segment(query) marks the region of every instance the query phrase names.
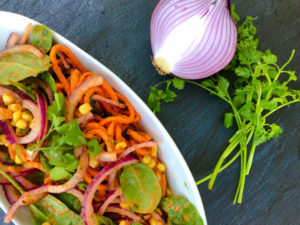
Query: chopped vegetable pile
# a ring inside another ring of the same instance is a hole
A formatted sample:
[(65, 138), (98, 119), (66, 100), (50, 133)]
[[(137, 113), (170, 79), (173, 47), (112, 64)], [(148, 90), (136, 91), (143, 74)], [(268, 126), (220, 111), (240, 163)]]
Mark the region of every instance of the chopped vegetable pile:
[[(238, 129), (229, 141), (229, 144), (222, 154), (212, 174), (211, 174), (197, 182), (197, 185), (209, 180), (208, 188), (212, 189), (215, 181), (218, 174), (240, 157), (240, 177), (234, 202), (242, 203), (243, 192), (245, 188), (245, 180), (250, 171), (257, 146), (279, 136), (282, 132), (281, 127), (275, 123), (268, 123), (269, 116), (278, 110), (284, 107), (294, 103), (300, 102), (300, 91), (289, 89), (288, 84), (292, 81), (298, 80), (294, 71), (291, 71), (286, 68), (294, 56), (295, 51), (293, 50), (291, 55), (287, 62), (281, 66), (277, 65), (277, 57), (269, 49), (264, 52), (258, 50), (259, 39), (255, 38), (256, 28), (253, 23), (256, 18), (248, 17), (238, 28), (237, 50), (231, 63), (224, 69), (235, 74), (234, 80), (231, 84), (222, 72), (200, 82), (175, 78), (164, 81), (152, 87), (148, 99), (148, 106), (156, 113), (161, 112), (161, 102), (170, 102), (175, 100), (177, 94), (170, 87), (180, 90), (184, 88), (185, 83), (196, 85), (206, 90), (211, 94), (219, 97), (228, 103), (233, 111), (225, 114), (224, 119), (224, 126), (228, 128), (236, 124)], [(240, 18), (234, 10), (234, 5), (232, 5), (231, 12), (234, 20), (237, 24)], [(162, 85), (167, 85), (164, 90), (157, 88)]]
[[(11, 206), (4, 219), (5, 223), (10, 223), (20, 206), (29, 206), (32, 220), (34, 225), (108, 225), (116, 224), (127, 225), (131, 224), (136, 225), (190, 224), (201, 225), (203, 222), (195, 206), (183, 197), (175, 198), (167, 186), (166, 175), (166, 167), (158, 158), (158, 146), (151, 136), (139, 127), (140, 116), (125, 97), (116, 91), (98, 75), (88, 72), (68, 47), (56, 44), (52, 47), (52, 31), (46, 26), (29, 24), (20, 40), (16, 33), (11, 34), (8, 39), (6, 49), (0, 53), (0, 183)], [(32, 30), (31, 43), (27, 41)]]

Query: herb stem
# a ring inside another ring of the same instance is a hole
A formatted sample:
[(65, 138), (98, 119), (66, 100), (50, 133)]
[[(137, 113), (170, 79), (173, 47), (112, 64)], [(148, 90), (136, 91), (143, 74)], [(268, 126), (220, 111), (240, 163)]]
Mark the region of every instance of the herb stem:
[(300, 102), (300, 99), (296, 99), (294, 100), (293, 100), (284, 104), (283, 104), (279, 106), (275, 109), (269, 112), (262, 117), (263, 120), (267, 119), (265, 118), (269, 116), (276, 111), (284, 107), (294, 103)]
[(20, 193), (24, 193), (26, 191), (22, 188), (24, 187), (21, 187), (19, 183), (18, 183), (8, 174), (0, 168), (0, 174), (10, 182)]

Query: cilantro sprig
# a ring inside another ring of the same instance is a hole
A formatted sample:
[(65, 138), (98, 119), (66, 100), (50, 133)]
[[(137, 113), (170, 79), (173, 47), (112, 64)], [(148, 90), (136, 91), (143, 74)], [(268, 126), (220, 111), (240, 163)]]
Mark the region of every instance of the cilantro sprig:
[[(197, 182), (198, 185), (209, 180), (208, 188), (212, 189), (215, 181), (218, 174), (229, 166), (240, 157), (240, 176), (234, 202), (242, 203), (243, 192), (245, 187), (246, 176), (249, 175), (255, 153), (257, 147), (273, 138), (278, 137), (282, 132), (282, 128), (275, 123), (268, 123), (269, 116), (279, 109), (294, 103), (300, 102), (300, 91), (289, 89), (288, 84), (292, 81), (297, 80), (295, 72), (285, 69), (293, 58), (295, 51), (293, 50), (289, 60), (282, 66), (277, 65), (277, 57), (268, 50), (262, 52), (258, 50), (258, 39), (254, 36), (256, 33), (256, 28), (253, 23), (256, 18), (248, 17), (238, 28), (237, 50), (232, 61), (225, 69), (235, 74), (235, 79), (230, 89), (230, 83), (226, 77), (218, 74), (200, 82), (175, 78), (164, 81), (151, 88), (148, 100), (148, 106), (155, 112), (161, 112), (161, 102), (163, 101), (167, 103), (175, 100), (177, 94), (170, 90), (170, 85), (176, 83), (180, 83), (180, 88), (176, 89), (183, 89), (185, 83), (189, 83), (200, 87), (206, 90), (211, 94), (219, 97), (228, 103), (231, 107), (232, 111), (225, 114), (224, 119), (224, 126), (229, 129), (234, 123), (234, 119), (238, 129), (231, 138), (227, 147), (222, 154), (213, 172), (209, 175)], [(239, 15), (234, 11), (234, 5), (231, 9), (232, 15), (235, 22), (239, 22)], [(157, 87), (166, 83), (166, 90), (161, 90)], [(232, 153), (236, 150), (235, 154)]]

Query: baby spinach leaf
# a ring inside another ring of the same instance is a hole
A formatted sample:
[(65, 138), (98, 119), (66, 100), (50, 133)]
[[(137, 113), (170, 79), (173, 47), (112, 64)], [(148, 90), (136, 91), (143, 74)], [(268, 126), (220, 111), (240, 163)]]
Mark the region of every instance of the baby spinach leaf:
[(9, 85), (10, 81), (15, 82), (17, 82), (29, 77), (35, 77), (40, 73), (48, 70), (50, 66), (50, 61), (49, 56), (45, 55), (44, 57), (40, 58), (35, 55), (31, 53), (16, 53), (18, 54), (7, 55), (0, 58), (0, 83), (5, 85)]
[(47, 195), (47, 196), (38, 202), (33, 205), (29, 206), (31, 212), (31, 216), (33, 220), (35, 225), (40, 225), (44, 222), (50, 221), (49, 222), (53, 225), (84, 225), (84, 222), (80, 216), (71, 210), (62, 202), (56, 198), (52, 195)]
[(103, 216), (102, 216), (95, 214), (94, 219), (95, 225), (115, 225), (115, 224), (110, 218)]
[(177, 225), (203, 225), (203, 221), (197, 210), (194, 205), (189, 202), (185, 197), (179, 196), (172, 196), (174, 197), (164, 198), (162, 199), (160, 205), (164, 211), (168, 214), (168, 224)]
[(42, 73), (38, 76), (43, 80), (49, 85), (49, 86), (53, 94), (58, 92), (57, 91), (57, 90), (55, 81), (51, 74), (47, 71)]
[(35, 25), (32, 31), (32, 39), (31, 43), (42, 50), (43, 50), (44, 53), (46, 53), (51, 49), (52, 43), (52, 35), (51, 31), (47, 26), (43, 25)]
[(72, 195), (73, 194), (66, 193), (62, 193), (60, 194), (56, 194), (55, 197), (57, 198), (65, 204), (72, 210), (77, 213), (80, 214), (82, 206), (81, 207), (81, 203), (78, 198)]
[(152, 212), (156, 208), (160, 201), (162, 193), (161, 189), (160, 184), (153, 170), (148, 166), (142, 163), (137, 163), (139, 164), (135, 164), (125, 167), (125, 168), (120, 177), (120, 184), (126, 200), (129, 204), (133, 210), (139, 213), (148, 213)]

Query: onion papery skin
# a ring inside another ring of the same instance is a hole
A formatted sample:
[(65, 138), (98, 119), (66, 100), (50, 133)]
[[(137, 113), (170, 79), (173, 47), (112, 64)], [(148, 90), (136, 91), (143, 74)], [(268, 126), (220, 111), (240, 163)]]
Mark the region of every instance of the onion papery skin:
[(153, 55), (153, 64), (161, 74), (169, 74), (186, 79), (201, 79), (212, 75), (223, 69), (232, 59), (236, 50), (237, 34), (237, 29), (230, 12), (228, 0), (165, 0), (159, 2), (153, 12), (151, 20), (150, 31), (151, 44)]

